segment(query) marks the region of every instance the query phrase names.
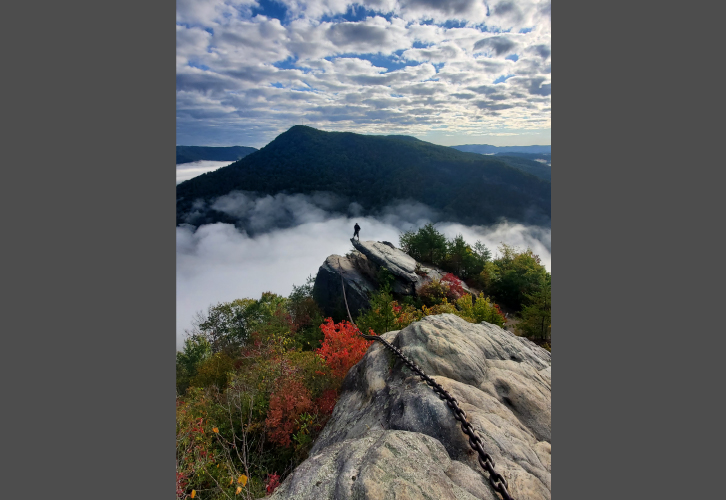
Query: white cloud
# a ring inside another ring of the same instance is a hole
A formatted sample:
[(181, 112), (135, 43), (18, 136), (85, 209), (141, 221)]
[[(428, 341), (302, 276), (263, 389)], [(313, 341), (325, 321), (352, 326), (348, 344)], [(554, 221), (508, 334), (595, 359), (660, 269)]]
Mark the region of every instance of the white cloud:
[[(551, 26), (548, 1), (514, 0), (454, 0), (446, 3), (433, 0), (370, 0), (352, 3), (345, 0), (285, 0), (288, 15), (281, 20), (251, 14), (255, 0), (179, 0), (177, 7), (177, 107), (178, 136), (197, 138), (193, 143), (220, 143), (222, 136), (249, 137), (243, 145), (261, 147), (289, 127), (305, 118), (312, 126), (365, 133), (406, 133), (410, 135), (427, 135), (441, 125), (462, 136), (461, 144), (467, 142), (466, 136), (481, 135), (483, 130), (501, 132), (503, 128), (547, 130), (550, 126), (551, 90)], [(494, 97), (484, 96), (484, 103), (472, 105), (471, 88), (492, 85), (495, 81), (511, 74)], [(369, 9), (361, 20), (346, 21), (338, 17), (362, 5)], [(441, 24), (453, 20), (467, 25), (447, 28)]]
[(203, 161), (199, 161), (181, 164), (176, 165), (176, 184), (191, 179), (204, 173), (211, 172), (225, 166), (229, 165), (234, 162), (228, 161), (209, 161), (205, 160)]
[(208, 26), (219, 22), (223, 22), (227, 19), (250, 13), (250, 7), (259, 5), (256, 0), (176, 0), (176, 17), (177, 23), (184, 23), (192, 25), (204, 25)]

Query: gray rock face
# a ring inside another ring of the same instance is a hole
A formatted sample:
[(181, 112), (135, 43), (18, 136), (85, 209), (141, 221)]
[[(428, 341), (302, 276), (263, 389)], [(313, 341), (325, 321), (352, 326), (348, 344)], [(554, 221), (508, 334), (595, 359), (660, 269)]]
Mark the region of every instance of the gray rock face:
[[(325, 314), (337, 318), (347, 317), (343, 300), (340, 279), (342, 273), (351, 314), (355, 317), (360, 310), (369, 308), (369, 295), (378, 289), (377, 277), (380, 270), (384, 268), (391, 272), (395, 279), (392, 286), (393, 292), (399, 296), (416, 295), (421, 286), (435, 279), (440, 279), (445, 273), (441, 270), (420, 264), (414, 259), (388, 242), (362, 241), (350, 239), (356, 249), (346, 256), (330, 255), (320, 268), (314, 285), (313, 296)], [(462, 288), (469, 293), (473, 293), (464, 283)]]
[(377, 284), (362, 272), (351, 259), (337, 255), (330, 255), (319, 269), (313, 289), (313, 297), (320, 306), (326, 316), (332, 316), (338, 318), (347, 316), (341, 284), (341, 273), (342, 275), (347, 299), (351, 314), (355, 317), (361, 309), (369, 308), (369, 294), (377, 289)]
[[(439, 269), (421, 264), (401, 250), (396, 248), (390, 242), (360, 241), (350, 239), (357, 251), (366, 257), (368, 261), (373, 263), (377, 269), (386, 268), (393, 274), (396, 279), (393, 286), (393, 291), (401, 295), (416, 295), (421, 286), (435, 279), (441, 279), (446, 272)], [(461, 284), (465, 291), (471, 294), (471, 291), (466, 284)]]
[[(315, 443), (308, 458), (283, 483), (271, 497), (277, 499), (445, 499), (501, 498), (491, 488), (465, 435), (445, 403), (424, 383), (379, 343), (374, 343), (363, 358), (347, 375), (332, 417)], [(551, 353), (494, 325), (469, 323), (451, 314), (428, 317), (401, 330), (386, 333), (383, 337), (397, 347), (454, 396), (483, 441), (483, 447), (493, 458), (496, 470), (505, 476), (514, 499), (551, 499)]]

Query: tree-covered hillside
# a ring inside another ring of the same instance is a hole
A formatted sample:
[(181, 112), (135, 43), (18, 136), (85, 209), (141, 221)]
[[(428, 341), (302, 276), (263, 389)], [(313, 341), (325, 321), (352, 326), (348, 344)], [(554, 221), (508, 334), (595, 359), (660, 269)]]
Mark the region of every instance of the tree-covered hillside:
[(184, 146), (176, 146), (176, 164), (180, 164), (203, 160), (218, 161), (236, 161), (258, 150), (252, 147), (237, 146), (227, 147)]
[[(427, 205), (441, 212), (446, 219), (467, 224), (492, 224), (504, 218), (513, 221), (547, 224), (550, 218), (551, 186), (549, 182), (523, 172), (494, 157), (465, 152), (403, 136), (372, 136), (340, 132), (326, 132), (305, 126), (294, 126), (260, 150), (228, 166), (181, 183), (177, 187), (177, 224), (188, 222), (186, 217), (197, 199), (209, 201), (235, 190), (271, 194), (282, 192), (291, 193), (309, 193), (327, 191), (360, 204), (368, 215), (397, 201), (411, 199)], [(229, 216), (207, 208), (197, 223), (230, 222)]]
[(538, 177), (544, 180), (551, 182), (551, 168), (549, 165), (536, 161), (532, 158), (525, 156), (520, 156), (515, 153), (503, 155), (497, 154), (495, 157), (505, 162), (509, 165), (522, 171)]

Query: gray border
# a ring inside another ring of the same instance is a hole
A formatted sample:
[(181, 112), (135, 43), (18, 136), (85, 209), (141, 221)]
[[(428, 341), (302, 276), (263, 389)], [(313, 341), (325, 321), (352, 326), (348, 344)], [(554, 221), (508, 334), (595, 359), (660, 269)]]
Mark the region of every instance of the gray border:
[(113, 6), (96, 2), (12, 4), (13, 12), (6, 10), (3, 104), (5, 177), (2, 186), (5, 214), (4, 271), (3, 381), (7, 391), (3, 401), (3, 423), (11, 442), (2, 446), (11, 464), (2, 489), (11, 499), (44, 496), (95, 498), (168, 498), (174, 492), (175, 210), (175, 2), (136, 2)]
[[(556, 151), (553, 169), (554, 296), (556, 377), (554, 424), (556, 498), (688, 498), (716, 489), (719, 450), (715, 446), (716, 461), (704, 453), (724, 418), (707, 408), (724, 389), (715, 387), (703, 400), (695, 391), (713, 379), (698, 367), (718, 351), (711, 334), (724, 330), (709, 317), (717, 291), (694, 282), (703, 257), (687, 258), (694, 247), (704, 251), (703, 237), (693, 229), (714, 211), (703, 206), (702, 200), (719, 196), (693, 172), (697, 167), (718, 165), (719, 155), (711, 163), (701, 156), (704, 135), (718, 145), (713, 133), (700, 130), (699, 111), (711, 111), (710, 99), (721, 94), (720, 79), (693, 79), (689, 72), (676, 70), (680, 59), (697, 68), (700, 36), (677, 36), (680, 27), (689, 26), (687, 13), (664, 6), (626, 2), (586, 5), (574, 2), (557, 9), (553, 29), (557, 56), (554, 122)], [(718, 28), (698, 26), (701, 33), (718, 33)], [(708, 237), (723, 222), (703, 230)], [(706, 353), (698, 353), (698, 345), (708, 345)]]
[[(175, 323), (174, 219), (175, 73), (174, 2), (126, 2), (121, 9), (108, 9), (93, 2), (43, 5), (17, 4), (8, 19), (31, 19), (36, 38), (28, 37), (28, 22), (9, 22), (7, 68), (23, 68), (6, 76), (4, 122), (13, 126), (6, 138), (8, 175), (2, 186), (2, 203), (9, 216), (5, 228), (6, 296), (3, 376), (7, 389), (3, 419), (15, 454), (6, 493), (21, 499), (41, 490), (59, 495), (162, 498), (173, 493), (173, 414)], [(667, 104), (697, 83), (701, 97), (687, 112), (692, 116), (716, 91), (673, 67), (672, 55), (696, 52), (696, 38), (664, 37), (641, 30), (655, 23), (681, 28), (678, 10), (609, 4), (584, 19), (596, 6), (571, 3), (557, 10), (553, 27), (558, 62), (554, 129), (558, 146), (554, 167), (553, 218), (556, 253), (555, 301), (557, 377), (555, 420), (555, 469), (557, 498), (674, 497), (697, 493), (714, 474), (677, 475), (698, 456), (700, 468), (719, 464), (702, 458), (720, 414), (703, 408), (690, 390), (699, 385), (686, 375), (711, 359), (717, 347), (694, 352), (704, 333), (722, 331), (722, 325), (693, 327), (694, 308), (687, 304), (693, 292), (667, 280), (675, 273), (693, 273), (684, 258), (690, 245), (699, 245), (687, 224), (698, 220), (703, 207), (689, 202), (715, 195), (716, 184), (683, 194), (682, 184), (703, 160), (685, 153), (699, 134), (676, 127), (683, 116), (663, 113)], [(699, 415), (699, 427), (687, 421), (689, 414)], [(655, 81), (668, 68), (668, 80)], [(705, 297), (717, 295), (705, 287)]]

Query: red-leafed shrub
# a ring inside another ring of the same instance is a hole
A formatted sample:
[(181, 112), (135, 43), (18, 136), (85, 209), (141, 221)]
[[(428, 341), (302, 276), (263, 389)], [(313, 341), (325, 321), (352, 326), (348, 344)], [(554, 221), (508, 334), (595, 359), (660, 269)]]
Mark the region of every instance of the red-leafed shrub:
[(449, 286), (447, 293), (447, 299), (451, 302), (455, 301), (462, 297), (466, 293), (463, 287), (463, 282), (458, 277), (451, 273), (447, 273), (441, 278), (441, 282)]
[(269, 430), (268, 439), (272, 442), (287, 448), (291, 443), (291, 436), (296, 430), (296, 422), (299, 415), (313, 411), (313, 406), (309, 391), (300, 381), (293, 378), (289, 378), (281, 382), (278, 389), (270, 396), (269, 408), (265, 422)]
[(335, 323), (328, 317), (320, 327), (325, 337), (320, 348), (315, 352), (324, 359), (327, 365), (331, 370), (333, 376), (342, 380), (352, 366), (361, 360), (372, 341), (367, 341), (359, 336), (360, 332), (356, 326), (346, 321)]
[(280, 475), (275, 473), (268, 475), (268, 479), (266, 483), (266, 491), (268, 495), (272, 494), (276, 488), (280, 485)]
[(330, 389), (323, 392), (321, 396), (314, 401), (314, 405), (322, 415), (331, 415), (338, 399), (338, 394), (336, 390)]

